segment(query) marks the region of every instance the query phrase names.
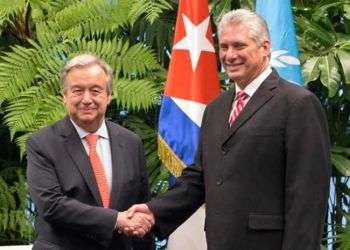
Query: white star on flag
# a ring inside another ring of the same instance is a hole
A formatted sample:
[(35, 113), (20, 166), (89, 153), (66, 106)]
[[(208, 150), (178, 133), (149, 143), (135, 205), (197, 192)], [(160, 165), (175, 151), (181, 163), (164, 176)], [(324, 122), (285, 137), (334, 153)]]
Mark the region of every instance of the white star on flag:
[(209, 16), (203, 21), (199, 25), (194, 25), (188, 17), (184, 14), (182, 14), (183, 21), (185, 26), (186, 36), (173, 46), (173, 50), (189, 50), (192, 67), (192, 70), (195, 71), (199, 60), (200, 55), (202, 51), (212, 52), (215, 53), (215, 50), (211, 42), (207, 39), (206, 34), (208, 29), (209, 21)]

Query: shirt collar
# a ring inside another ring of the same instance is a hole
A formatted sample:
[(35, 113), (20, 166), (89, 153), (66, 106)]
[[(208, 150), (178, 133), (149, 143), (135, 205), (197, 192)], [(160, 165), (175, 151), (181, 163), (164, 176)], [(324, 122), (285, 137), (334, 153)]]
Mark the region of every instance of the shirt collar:
[[(259, 75), (250, 83), (245, 87), (244, 91), (249, 97), (253, 96), (253, 95), (263, 82), (270, 74), (272, 71), (273, 70), (269, 67), (268, 67)], [(237, 93), (242, 90), (236, 83), (235, 86), (236, 93)]]
[[(108, 139), (109, 139), (108, 133), (106, 125), (105, 120), (104, 120), (101, 125), (96, 132), (92, 133), (98, 135), (103, 138)], [(80, 138), (82, 139), (86, 137), (90, 133), (77, 125), (72, 119), (70, 119), (72, 123), (77, 131)]]

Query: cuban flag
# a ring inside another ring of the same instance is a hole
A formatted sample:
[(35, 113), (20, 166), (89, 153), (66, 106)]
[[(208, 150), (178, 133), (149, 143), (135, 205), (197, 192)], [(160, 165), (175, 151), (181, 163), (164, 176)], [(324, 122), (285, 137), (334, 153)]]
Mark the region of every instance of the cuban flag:
[(293, 17), (291, 7), (291, 0), (256, 0), (256, 13), (263, 17), (267, 22), (270, 33), (272, 45), (272, 49), (270, 65), (275, 68), (281, 77), (291, 82), (301, 85), (303, 85), (303, 82), (299, 58), (299, 54), (295, 32)]
[[(173, 45), (165, 90), (162, 100), (162, 104), (159, 117), (158, 148), (159, 155), (164, 164), (171, 172), (175, 176), (180, 176), (183, 169), (194, 163), (196, 153), (203, 113), (206, 106), (209, 102), (219, 95), (220, 89), (218, 78), (215, 51), (213, 44), (209, 13), (207, 0), (180, 0), (179, 4)], [(169, 237), (167, 248), (169, 250), (201, 250), (207, 248), (204, 230), (204, 226), (205, 210), (203, 206), (183, 224)]]
[(220, 90), (218, 78), (215, 51), (213, 44), (209, 13), (207, 0), (180, 0), (179, 4), (173, 44), (164, 95), (163, 96), (159, 119), (159, 126), (158, 147), (159, 155), (164, 164), (175, 176), (179, 176), (184, 168), (194, 163), (203, 113), (206, 105), (218, 95)]

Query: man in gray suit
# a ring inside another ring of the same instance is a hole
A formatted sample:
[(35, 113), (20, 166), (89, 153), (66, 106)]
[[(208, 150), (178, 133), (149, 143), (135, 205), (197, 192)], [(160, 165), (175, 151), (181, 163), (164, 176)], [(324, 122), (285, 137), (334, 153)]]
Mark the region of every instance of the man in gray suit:
[[(130, 218), (135, 210), (153, 216), (156, 222), (154, 231), (164, 236), (168, 235), (185, 220), (204, 202), (206, 206), (205, 230), (209, 250), (315, 250), (320, 248), (327, 203), (330, 169), (330, 145), (326, 118), (318, 100), (312, 93), (301, 87), (283, 80), (269, 65), (271, 45), (266, 22), (259, 16), (249, 10), (235, 10), (224, 15), (219, 24), (218, 29), (221, 62), (227, 74), (234, 84), (232, 89), (223, 93), (206, 107), (203, 118), (196, 162), (195, 166), (186, 168), (174, 187), (165, 195), (146, 204), (135, 205), (130, 210)], [(136, 229), (133, 234), (138, 234)]]
[(153, 243), (150, 237), (140, 239), (123, 235), (118, 233), (125, 227), (130, 227), (140, 230), (140, 235), (145, 234), (153, 221), (151, 217), (137, 215), (131, 220), (126, 217), (126, 212), (122, 212), (135, 203), (148, 201), (148, 178), (145, 166), (145, 161), (143, 148), (140, 138), (135, 134), (116, 124), (105, 120), (106, 109), (111, 99), (112, 89), (112, 70), (105, 62), (93, 55), (85, 54), (75, 57), (66, 64), (61, 73), (62, 91), (65, 105), (69, 115), (63, 119), (35, 133), (29, 138), (26, 149), (28, 162), (27, 175), (30, 194), (37, 210), (35, 225), (37, 236), (33, 249), (87, 250), (112, 249), (124, 250), (139, 249), (153, 249)]

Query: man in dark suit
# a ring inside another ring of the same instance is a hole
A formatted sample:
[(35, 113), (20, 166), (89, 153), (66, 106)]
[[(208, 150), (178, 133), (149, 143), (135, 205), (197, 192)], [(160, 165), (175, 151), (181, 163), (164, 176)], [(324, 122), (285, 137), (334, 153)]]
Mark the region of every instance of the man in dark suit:
[[(208, 250), (314, 250), (319, 249), (326, 211), (330, 171), (330, 149), (327, 122), (318, 99), (310, 91), (284, 80), (269, 66), (271, 44), (265, 20), (248, 10), (235, 10), (224, 15), (218, 26), (218, 33), (222, 65), (230, 79), (234, 81), (234, 88), (223, 93), (206, 108), (203, 118), (200, 139), (195, 166), (185, 169), (173, 188), (163, 196), (148, 203), (136, 205), (129, 209), (130, 218), (136, 210), (154, 216), (156, 222), (154, 231), (167, 236), (185, 220), (205, 201), (206, 215), (205, 226)], [(133, 234), (139, 233), (134, 229)]]
[(148, 230), (152, 222), (152, 217), (137, 216), (132, 220), (128, 219), (124, 211), (133, 204), (148, 201), (148, 180), (142, 143), (137, 135), (114, 123), (105, 120), (105, 112), (111, 99), (112, 87), (112, 70), (105, 62), (92, 55), (84, 54), (73, 58), (63, 69), (61, 73), (61, 80), (63, 97), (69, 116), (41, 130), (30, 137), (27, 144), (27, 156), (28, 162), (27, 175), (30, 194), (37, 210), (35, 225), (37, 236), (33, 249), (86, 250), (112, 249), (117, 250), (146, 249), (153, 249), (153, 243), (149, 236), (142, 240), (120, 234), (124, 227), (130, 227), (140, 230), (142, 235)]

